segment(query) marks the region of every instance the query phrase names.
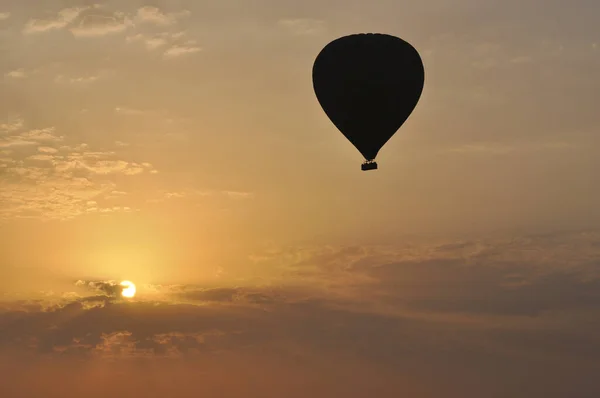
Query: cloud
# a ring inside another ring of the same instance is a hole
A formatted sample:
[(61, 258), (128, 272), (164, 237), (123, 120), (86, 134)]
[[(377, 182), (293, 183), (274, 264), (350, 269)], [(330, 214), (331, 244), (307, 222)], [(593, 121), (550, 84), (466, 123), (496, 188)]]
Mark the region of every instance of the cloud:
[(50, 143), (54, 142), (55, 143), (60, 142), (64, 140), (64, 136), (57, 135), (54, 127), (39, 129), (35, 129), (23, 132), (16, 137), (33, 144), (38, 143)]
[(167, 199), (173, 199), (173, 198), (177, 199), (186, 197), (187, 196), (183, 193), (175, 192), (168, 192), (164, 194), (164, 197)]
[(6, 123), (0, 123), (0, 133), (12, 132), (18, 130), (22, 129), (24, 126), (24, 120), (21, 118), (13, 118), (13, 120), (11, 120)]
[(93, 75), (74, 77), (69, 77), (62, 75), (58, 75), (55, 79), (55, 83), (70, 84), (74, 84), (87, 85), (95, 82), (100, 79), (100, 75)]
[(50, 161), (54, 160), (54, 156), (46, 154), (40, 154), (38, 155), (33, 155), (27, 158), (31, 160), (46, 161)]
[(84, 17), (77, 26), (70, 28), (70, 32), (76, 37), (98, 37), (120, 33), (134, 26), (133, 21), (125, 14), (120, 12), (116, 12), (111, 15), (89, 15)]
[(127, 42), (142, 42), (149, 51), (154, 50), (158, 48), (166, 45), (169, 41), (164, 37), (158, 36), (148, 37), (141, 33), (134, 35), (126, 37)]
[(230, 191), (226, 191), (225, 194), (231, 198), (238, 199), (244, 199), (251, 198), (255, 195), (253, 193), (247, 192)]
[[(113, 180), (115, 175), (130, 176), (157, 172), (149, 162), (138, 163), (121, 159), (115, 152), (95, 151), (85, 144), (75, 145), (65, 145), (66, 137), (58, 134), (54, 128), (38, 129), (19, 131), (9, 124), (8, 133), (0, 136), (0, 148), (7, 152), (2, 153), (0, 164), (2, 171), (0, 179), (0, 219), (27, 218), (55, 219), (64, 220), (87, 214), (108, 214), (118, 212), (132, 212), (138, 210), (125, 204), (120, 206), (102, 205), (103, 201), (114, 199), (117, 189)], [(20, 122), (19, 127), (24, 127)]]
[(114, 190), (104, 197), (105, 200), (112, 200), (121, 198), (127, 195), (128, 195), (128, 193), (123, 191)]
[[(175, 25), (181, 19), (192, 14), (186, 10), (176, 12), (166, 13), (155, 7), (149, 6), (141, 7), (133, 15), (122, 12), (111, 12), (98, 5), (90, 7), (69, 8), (61, 10), (55, 18), (46, 20), (29, 20), (24, 29), (25, 34), (46, 32), (51, 30), (68, 29), (75, 37), (82, 38), (100, 37), (117, 34), (140, 27), (146, 24), (164, 27)], [(133, 31), (135, 32), (126, 37), (126, 41), (130, 43), (141, 42), (150, 51), (165, 47), (163, 58), (170, 59), (198, 52), (202, 50), (194, 40), (183, 40), (185, 32), (163, 32), (151, 34)], [(80, 83), (90, 82), (85, 76), (76, 82)], [(69, 79), (60, 76), (59, 80), (64, 81)]]
[[(153, 166), (149, 163), (137, 163), (113, 158), (117, 155), (113, 152), (96, 152), (87, 150), (83, 152), (72, 152), (53, 156), (53, 164), (56, 170), (63, 172), (72, 170), (83, 171), (93, 174), (105, 175), (110, 174), (115, 174), (134, 175), (142, 173), (147, 170), (153, 170)], [(68, 147), (62, 149), (69, 151)]]
[(51, 147), (38, 147), (38, 151), (42, 153), (45, 153), (54, 154), (58, 152), (58, 149)]
[(10, 12), (0, 12), (0, 21), (2, 21), (6, 20), (10, 18), (11, 14)]
[[(68, 29), (75, 37), (82, 38), (100, 37), (110, 35), (117, 34), (144, 24), (151, 24), (159, 26), (168, 26), (176, 24), (181, 19), (187, 17), (192, 14), (186, 10), (170, 13), (166, 13), (155, 7), (148, 6), (139, 8), (134, 14), (128, 14), (120, 11), (110, 12), (100, 5), (93, 6), (65, 8), (52, 18), (46, 19), (32, 19), (27, 22), (23, 30), (24, 34), (30, 34), (46, 32), (54, 30)], [(158, 45), (160, 39), (148, 39), (147, 46)]]
[(6, 73), (5, 76), (11, 78), (17, 79), (21, 79), (27, 77), (27, 75), (24, 69), (22, 68), (21, 68)]
[(251, 199), (256, 195), (252, 192), (230, 191), (206, 190), (185, 190), (183, 191), (179, 191), (163, 192), (160, 198), (148, 200), (151, 203), (159, 203), (167, 200), (188, 199), (192, 199), (210, 197), (226, 197), (232, 199)]
[(165, 39), (161, 38), (150, 38), (145, 40), (145, 44), (148, 49), (151, 50), (158, 48), (166, 44), (167, 43)]
[(32, 19), (27, 22), (23, 30), (23, 33), (28, 34), (33, 34), (46, 32), (54, 30), (59, 30), (64, 28), (76, 20), (83, 12), (90, 7), (73, 7), (71, 8), (66, 8), (58, 12), (55, 17), (48, 19)]
[(155, 290), (166, 294), (169, 300), (176, 301), (180, 300), (185, 303), (205, 303), (209, 302), (225, 304), (229, 303), (244, 304), (275, 304), (279, 298), (294, 293), (292, 290), (288, 291), (282, 291), (282, 289), (272, 288), (268, 289), (264, 288), (232, 287), (204, 288), (196, 286), (162, 286)]
[(179, 19), (190, 16), (192, 14), (187, 10), (171, 13), (165, 13), (156, 7), (149, 6), (145, 6), (138, 9), (135, 18), (135, 22), (154, 24), (160, 26), (166, 26), (175, 24)]
[(165, 59), (169, 59), (198, 52), (202, 50), (202, 48), (198, 46), (195, 40), (185, 39), (185, 32), (163, 32), (151, 35), (139, 33), (128, 36), (126, 40), (130, 43), (142, 43), (148, 51), (153, 51), (162, 48), (166, 48), (163, 52), (163, 56)]
[(324, 21), (314, 19), (304, 18), (298, 18), (296, 19), (283, 19), (278, 21), (278, 25), (286, 29), (295, 35), (316, 35), (322, 33), (325, 29), (325, 25)]
[[(596, 331), (600, 325), (600, 272), (597, 265), (600, 254), (600, 231), (581, 231), (570, 233), (526, 236), (503, 239), (412, 244), (407, 242), (390, 246), (272, 248), (260, 254), (253, 266), (260, 266), (264, 276), (275, 275), (265, 264), (287, 270), (278, 276), (216, 286), (182, 284), (139, 286), (140, 298), (128, 302), (118, 299), (119, 288), (114, 281), (78, 281), (85, 294), (62, 295), (53, 306), (40, 301), (3, 303), (0, 312), (0, 353), (15, 352), (21, 357), (77, 358), (81, 366), (95, 360), (124, 362), (133, 359), (155, 364), (162, 359), (184, 359), (186, 366), (234, 358), (263, 366), (271, 360), (305, 375), (314, 362), (343, 365), (352, 359), (361, 370), (376, 366), (379, 372), (389, 372), (386, 383), (402, 374), (409, 380), (437, 380), (429, 397), (448, 396), (443, 390), (453, 386), (451, 397), (480, 396), (485, 392), (514, 394), (522, 390), (522, 374), (527, 374), (528, 396), (557, 396), (575, 386), (588, 397), (599, 394), (598, 383), (586, 383), (582, 380), (595, 380), (594, 366), (600, 353), (600, 343)], [(222, 363), (231, 376), (232, 362)], [(482, 381), (473, 391), (473, 379)], [(547, 385), (549, 378), (559, 383)]]
[(17, 146), (29, 146), (46, 142), (58, 142), (63, 141), (64, 137), (56, 135), (54, 128), (48, 128), (44, 129), (36, 129), (23, 132), (16, 135), (8, 135), (0, 138), (0, 148), (5, 148)]
[(123, 107), (116, 107), (115, 110), (116, 113), (124, 115), (141, 115), (145, 113), (143, 110), (136, 109)]
[(120, 285), (120, 282), (114, 281), (92, 281), (78, 280), (75, 284), (75, 286), (84, 288), (88, 290), (97, 294), (106, 296), (108, 298), (120, 298), (124, 287)]
[(172, 46), (164, 52), (163, 56), (167, 59), (171, 59), (182, 56), (196, 53), (202, 51), (202, 48), (197, 46), (195, 40), (191, 40), (181, 44), (177, 44)]

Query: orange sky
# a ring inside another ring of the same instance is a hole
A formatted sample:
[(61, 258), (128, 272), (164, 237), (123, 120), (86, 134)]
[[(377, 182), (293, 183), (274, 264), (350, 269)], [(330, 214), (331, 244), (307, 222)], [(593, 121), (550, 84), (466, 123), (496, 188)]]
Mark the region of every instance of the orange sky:
[[(32, 2), (0, 1), (0, 372), (6, 372), (0, 387), (2, 397), (106, 395), (193, 396), (357, 396), (471, 397), (490, 396), (532, 397), (599, 396), (588, 367), (599, 359), (598, 320), (600, 190), (597, 183), (600, 116), (600, 37), (596, 23), (600, 6), (591, 0), (507, 1), (267, 0), (87, 1), (81, 0)], [(387, 32), (411, 42), (421, 53), (426, 73), (424, 94), (412, 116), (378, 154), (378, 171), (362, 173), (360, 153), (331, 125), (314, 96), (310, 73), (315, 56), (331, 39), (357, 32)], [(135, 299), (123, 301), (115, 284), (124, 279), (137, 283)]]

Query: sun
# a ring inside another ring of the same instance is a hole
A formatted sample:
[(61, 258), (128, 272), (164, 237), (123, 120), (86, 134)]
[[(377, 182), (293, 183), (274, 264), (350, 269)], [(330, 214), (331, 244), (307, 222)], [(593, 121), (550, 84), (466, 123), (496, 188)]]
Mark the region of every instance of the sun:
[(136, 292), (136, 285), (129, 281), (122, 281), (120, 284), (123, 288), (121, 293), (123, 297), (128, 298), (132, 298), (135, 296)]

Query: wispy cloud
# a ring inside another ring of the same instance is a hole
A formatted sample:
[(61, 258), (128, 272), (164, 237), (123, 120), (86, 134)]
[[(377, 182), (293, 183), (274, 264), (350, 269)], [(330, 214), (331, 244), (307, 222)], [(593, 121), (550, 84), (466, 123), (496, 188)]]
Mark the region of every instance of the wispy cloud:
[(229, 197), (235, 199), (244, 199), (253, 198), (254, 194), (250, 192), (227, 191), (226, 191), (224, 193)]
[(197, 46), (197, 44), (194, 40), (190, 40), (182, 44), (176, 44), (172, 46), (164, 52), (163, 56), (167, 59), (171, 59), (187, 55), (196, 53), (202, 51), (201, 47)]
[(116, 12), (109, 16), (89, 15), (84, 17), (77, 26), (70, 28), (70, 32), (76, 37), (98, 37), (120, 33), (134, 26), (133, 21), (125, 14), (120, 12)]
[(0, 123), (0, 132), (10, 132), (22, 129), (24, 126), (24, 120), (21, 118), (14, 118), (5, 123)]
[(74, 7), (70, 8), (66, 8), (58, 12), (53, 18), (43, 19), (32, 19), (27, 22), (23, 30), (24, 34), (30, 34), (41, 33), (64, 28), (76, 20), (88, 7)]
[(151, 34), (145, 34), (139, 33), (127, 37), (127, 42), (132, 43), (142, 43), (148, 51), (152, 51), (163, 48), (163, 57), (166, 59), (170, 59), (202, 51), (202, 48), (198, 46), (196, 40), (185, 39), (185, 32), (161, 32), (163, 33)]
[(44, 153), (53, 154), (58, 152), (58, 149), (51, 147), (38, 147), (38, 151), (42, 153)]
[(0, 21), (2, 21), (6, 20), (10, 18), (11, 14), (10, 12), (0, 12)]
[(122, 198), (127, 195), (128, 195), (127, 192), (115, 190), (114, 190), (104, 197), (104, 199), (109, 200), (117, 199)]
[(167, 200), (188, 199), (194, 199), (210, 197), (224, 197), (232, 199), (250, 199), (255, 197), (255, 194), (251, 192), (208, 190), (193, 190), (162, 192), (161, 197), (149, 200), (150, 203), (159, 203)]
[(144, 173), (156, 173), (151, 163), (136, 163), (119, 158), (115, 152), (95, 151), (85, 144), (74, 146), (64, 144), (65, 138), (53, 128), (20, 131), (13, 129), (11, 133), (0, 137), (0, 148), (10, 151), (2, 155), (2, 174), (0, 178), (0, 218), (31, 217), (45, 219), (68, 219), (85, 214), (98, 213), (128, 212), (136, 210), (126, 206), (101, 206), (102, 201), (113, 199), (117, 190), (113, 179), (115, 175), (134, 176)]
[(55, 82), (59, 83), (80, 84), (89, 84), (97, 81), (100, 77), (101, 76), (95, 75), (75, 77), (68, 77), (63, 75), (59, 75), (55, 78)]
[(45, 129), (36, 129), (27, 131), (14, 135), (7, 135), (0, 138), (0, 147), (24, 146), (35, 145), (40, 143), (57, 142), (62, 141), (64, 137), (56, 135), (54, 128), (47, 128)]
[(177, 12), (170, 13), (166, 13), (156, 7), (150, 6), (146, 6), (138, 9), (135, 17), (135, 21), (141, 23), (148, 23), (157, 25), (162, 26), (166, 26), (171, 25), (176, 23), (179, 19), (187, 17), (191, 15), (190, 11), (184, 10)]
[(17, 79), (21, 79), (27, 77), (26, 71), (22, 68), (21, 68), (6, 73), (5, 76), (11, 78)]
[(118, 106), (120, 107), (115, 107), (115, 113), (123, 115), (142, 115), (146, 112), (145, 111), (137, 109), (130, 108), (124, 107)]
[(100, 70), (93, 73), (84, 74), (76, 75), (71, 75), (59, 74), (55, 77), (54, 82), (61, 84), (68, 84), (78, 86), (87, 86), (100, 80), (101, 79), (105, 79), (114, 76), (115, 71), (106, 69), (104, 70)]
[(128, 36), (126, 40), (129, 42), (142, 42), (148, 50), (154, 50), (167, 44), (168, 40), (164, 37), (158, 36), (147, 37), (146, 35), (140, 33), (132, 36)]
[(43, 19), (30, 19), (22, 30), (26, 34), (42, 33), (55, 30), (68, 29), (75, 37), (84, 38), (99, 37), (117, 34), (144, 24), (151, 24), (164, 27), (176, 24), (181, 19), (187, 17), (192, 14), (186, 10), (176, 12), (166, 13), (156, 7), (147, 6), (139, 8), (134, 14), (117, 11), (112, 12), (101, 5), (93, 5), (95, 6), (65, 8), (51, 18)]

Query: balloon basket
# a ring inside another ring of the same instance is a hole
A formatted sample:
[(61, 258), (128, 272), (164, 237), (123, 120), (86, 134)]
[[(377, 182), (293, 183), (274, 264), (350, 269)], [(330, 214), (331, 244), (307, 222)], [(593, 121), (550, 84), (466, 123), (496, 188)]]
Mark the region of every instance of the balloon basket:
[(378, 166), (376, 162), (372, 160), (371, 161), (367, 161), (362, 164), (361, 166), (361, 170), (363, 171), (374, 170), (378, 168)]

